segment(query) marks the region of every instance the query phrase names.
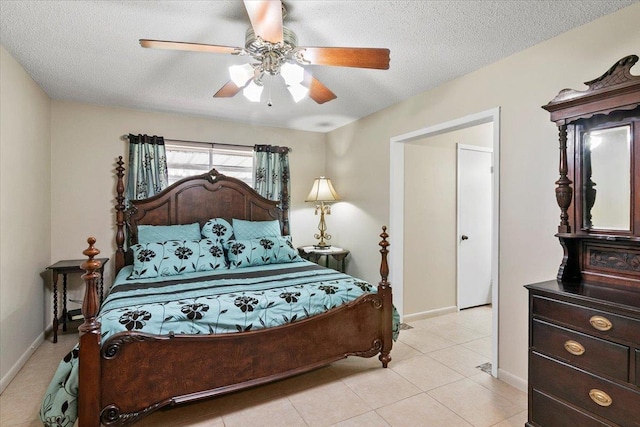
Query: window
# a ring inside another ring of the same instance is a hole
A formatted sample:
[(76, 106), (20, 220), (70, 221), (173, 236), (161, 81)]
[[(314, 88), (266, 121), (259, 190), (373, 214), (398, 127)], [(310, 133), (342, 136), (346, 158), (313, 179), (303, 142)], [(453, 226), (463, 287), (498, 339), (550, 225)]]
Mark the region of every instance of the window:
[(205, 173), (214, 168), (222, 174), (239, 179), (253, 187), (253, 175), (254, 155), (252, 146), (228, 146), (223, 144), (167, 142), (165, 143), (168, 172), (168, 181), (170, 185), (186, 177)]

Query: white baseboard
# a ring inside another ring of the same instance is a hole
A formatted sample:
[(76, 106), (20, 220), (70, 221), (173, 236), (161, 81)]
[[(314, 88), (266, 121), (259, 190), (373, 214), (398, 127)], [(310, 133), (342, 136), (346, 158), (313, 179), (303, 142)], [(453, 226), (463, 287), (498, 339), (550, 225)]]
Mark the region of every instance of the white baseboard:
[(445, 314), (454, 313), (458, 311), (456, 306), (451, 306), (432, 310), (412, 314), (404, 315), (402, 321), (404, 322), (408, 322), (421, 320), (434, 317), (440, 316)]
[(0, 381), (0, 395), (15, 377), (28, 360), (44, 340), (45, 332), (42, 332), (36, 339), (28, 348), (25, 352), (7, 373)]
[(498, 371), (498, 378), (508, 384), (526, 393), (528, 392), (528, 385), (527, 381), (509, 372), (499, 368)]

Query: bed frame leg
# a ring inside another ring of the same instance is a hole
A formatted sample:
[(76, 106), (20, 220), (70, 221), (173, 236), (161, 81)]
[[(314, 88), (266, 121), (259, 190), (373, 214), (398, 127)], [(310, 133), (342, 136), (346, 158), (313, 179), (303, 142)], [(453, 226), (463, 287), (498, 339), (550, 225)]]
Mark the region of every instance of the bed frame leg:
[(388, 252), (387, 248), (390, 244), (386, 239), (390, 236), (386, 233), (387, 227), (383, 226), (380, 236), (382, 239), (379, 244), (382, 257), (381, 260), (380, 270), (381, 280), (378, 285), (378, 294), (381, 296), (383, 304), (382, 308), (383, 310), (381, 330), (382, 328), (383, 343), (379, 359), (382, 363), (383, 367), (386, 368), (391, 360), (390, 352), (392, 347), (393, 333), (392, 329), (393, 323), (393, 313), (392, 290), (388, 280), (389, 269), (387, 259)]
[(79, 358), (79, 379), (78, 416), (79, 426), (84, 427), (100, 427), (100, 383), (101, 374), (100, 355), (101, 337), (100, 333), (101, 325), (96, 318), (99, 308), (99, 302), (97, 288), (100, 276), (101, 261), (92, 259), (101, 252), (94, 245), (96, 240), (93, 236), (87, 239), (89, 246), (83, 253), (89, 258), (80, 265), (87, 272), (81, 276), (85, 283), (85, 294), (82, 307), (84, 322), (79, 328), (80, 341)]

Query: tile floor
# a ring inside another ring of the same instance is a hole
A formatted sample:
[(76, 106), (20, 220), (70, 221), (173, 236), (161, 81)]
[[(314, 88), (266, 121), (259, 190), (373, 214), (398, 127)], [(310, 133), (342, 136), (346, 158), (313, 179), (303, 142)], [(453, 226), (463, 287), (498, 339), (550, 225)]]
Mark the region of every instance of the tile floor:
[[(382, 369), (377, 359), (349, 358), (312, 372), (265, 386), (211, 400), (157, 412), (140, 422), (140, 426), (212, 427), (257, 426), (367, 426), (432, 426), (437, 427), (472, 426), (521, 427), (526, 423), (527, 395), (477, 368), (490, 360), (491, 308), (485, 306), (410, 323), (411, 329), (403, 330), (391, 353), (393, 359), (388, 369)], [(43, 343), (0, 397), (0, 426), (39, 427), (38, 412), (41, 398), (59, 361), (78, 339), (75, 333), (60, 335), (59, 343), (54, 345), (49, 339)]]

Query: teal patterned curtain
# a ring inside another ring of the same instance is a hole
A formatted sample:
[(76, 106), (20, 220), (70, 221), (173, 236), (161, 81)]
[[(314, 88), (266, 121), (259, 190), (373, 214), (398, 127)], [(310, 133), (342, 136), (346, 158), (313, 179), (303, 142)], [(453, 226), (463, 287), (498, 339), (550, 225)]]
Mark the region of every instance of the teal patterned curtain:
[(166, 188), (168, 184), (168, 175), (166, 157), (166, 152), (163, 137), (143, 135), (135, 135), (129, 134), (129, 164), (127, 182), (127, 200), (136, 200), (150, 197)]
[(256, 156), (255, 189), (259, 194), (268, 199), (273, 200), (278, 200), (281, 202), (280, 207), (284, 212), (288, 210), (290, 199), (290, 172), (288, 155), (289, 151), (289, 147), (284, 147), (265, 145), (256, 145), (254, 149)]

